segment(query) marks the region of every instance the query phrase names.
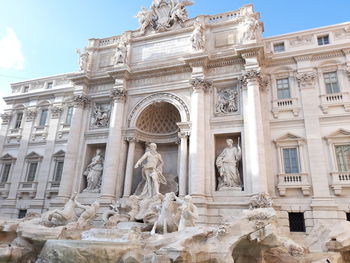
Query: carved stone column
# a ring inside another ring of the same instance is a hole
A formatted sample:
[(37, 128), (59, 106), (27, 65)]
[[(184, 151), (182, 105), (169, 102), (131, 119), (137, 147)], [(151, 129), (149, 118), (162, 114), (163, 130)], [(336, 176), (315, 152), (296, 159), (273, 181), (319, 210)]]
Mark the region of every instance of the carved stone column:
[(136, 139), (134, 138), (127, 138), (127, 139), (129, 143), (127, 159), (127, 163), (126, 168), (124, 186), (124, 192), (123, 197), (127, 197), (131, 195), (132, 179), (133, 176), (134, 162), (135, 147)]
[(81, 133), (83, 114), (85, 106), (89, 103), (89, 99), (84, 95), (74, 95), (74, 113), (72, 118), (71, 125), (67, 145), (68, 145), (63, 167), (62, 176), (58, 197), (63, 199), (70, 198), (72, 192), (74, 181), (76, 175), (75, 173), (77, 161), (77, 157), (80, 144), (80, 139), (79, 137)]
[(187, 193), (187, 189), (188, 185), (187, 184), (188, 178), (187, 174), (188, 168), (188, 137), (189, 133), (187, 132), (180, 132), (179, 134), (180, 140), (180, 144), (179, 151), (180, 149), (179, 160), (179, 196), (182, 197), (186, 195)]
[(241, 78), (243, 89), (243, 107), (244, 125), (245, 137), (244, 144), (245, 160), (247, 163), (246, 168), (247, 178), (251, 179), (252, 192), (254, 193), (267, 192), (267, 177), (266, 173), (264, 136), (263, 121), (261, 109), (260, 94), (260, 89), (263, 89), (266, 84), (262, 79), (259, 70), (253, 69), (246, 72)]
[(190, 81), (190, 83), (193, 88), (193, 92), (191, 96), (191, 121), (192, 123), (189, 149), (190, 158), (189, 160), (190, 164), (189, 193), (194, 196), (204, 197), (205, 193), (205, 106), (204, 108), (205, 100), (205, 93), (212, 87), (212, 83), (202, 78), (195, 78)]
[(116, 186), (120, 162), (119, 161), (121, 155), (122, 135), (122, 131), (123, 115), (126, 96), (126, 88), (124, 87), (125, 83), (123, 80), (117, 80), (114, 88), (111, 92), (111, 97), (113, 100), (113, 106), (110, 121), (109, 134), (106, 151), (101, 191), (101, 198), (114, 199), (115, 197)]

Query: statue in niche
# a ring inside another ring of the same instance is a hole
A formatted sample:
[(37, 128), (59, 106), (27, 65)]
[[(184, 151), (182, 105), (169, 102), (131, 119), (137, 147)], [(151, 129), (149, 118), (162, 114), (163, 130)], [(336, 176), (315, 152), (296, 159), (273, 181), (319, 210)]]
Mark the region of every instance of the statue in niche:
[(76, 49), (76, 51), (79, 56), (79, 67), (81, 71), (87, 71), (88, 69), (88, 63), (89, 57), (89, 53), (87, 52), (82, 53), (80, 50), (81, 49)]
[(108, 127), (109, 123), (109, 114), (110, 110), (109, 107), (104, 107), (101, 105), (95, 105), (94, 108), (92, 122), (92, 127), (97, 128), (104, 128)]
[(233, 139), (226, 139), (227, 146), (218, 157), (216, 161), (216, 165), (219, 171), (218, 186), (218, 190), (222, 190), (223, 188), (240, 187), (242, 186), (240, 175), (238, 168), (238, 164), (241, 159), (241, 149), (239, 145), (239, 137), (238, 140), (237, 147), (233, 146)]
[[(166, 180), (162, 172), (164, 163), (160, 154), (156, 150), (158, 146), (154, 143), (149, 144), (149, 150), (146, 150), (145, 154), (139, 159), (135, 165), (135, 169), (139, 167), (143, 161), (147, 160), (146, 161), (142, 168), (142, 178), (143, 180), (138, 187), (137, 191), (140, 190), (140, 193), (136, 194), (141, 198), (150, 198), (159, 195), (159, 190), (160, 184), (166, 184)], [(141, 184), (145, 184), (142, 189)]]
[(229, 114), (237, 111), (238, 109), (238, 92), (234, 89), (228, 88), (230, 89), (221, 89), (218, 93), (218, 99), (216, 105), (216, 113), (219, 114)]
[(85, 188), (84, 191), (91, 192), (98, 192), (100, 191), (102, 175), (103, 167), (103, 157), (101, 154), (101, 149), (97, 149), (96, 151), (96, 155), (93, 157), (91, 162), (87, 167), (83, 175), (86, 176), (87, 184), (86, 190)]
[(127, 49), (128, 41), (124, 35), (118, 40), (115, 55), (115, 64), (124, 64), (126, 63), (127, 55)]
[(260, 29), (260, 25), (259, 21), (255, 18), (251, 16), (247, 16), (244, 21), (242, 26), (243, 34), (242, 42), (244, 43), (248, 41), (255, 40), (256, 40), (258, 31)]
[(191, 35), (190, 39), (192, 43), (192, 46), (195, 51), (199, 51), (204, 50), (205, 46), (204, 32), (204, 28), (200, 22), (196, 20), (194, 23), (194, 30)]

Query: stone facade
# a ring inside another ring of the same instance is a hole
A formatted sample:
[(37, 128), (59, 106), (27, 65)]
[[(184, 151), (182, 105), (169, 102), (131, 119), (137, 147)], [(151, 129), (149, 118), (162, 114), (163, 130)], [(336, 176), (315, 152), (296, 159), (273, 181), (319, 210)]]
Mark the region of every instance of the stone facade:
[[(81, 55), (78, 72), (12, 84), (12, 95), (4, 98), (9, 107), (2, 116), (0, 136), (0, 210), (2, 215), (14, 218), (24, 212), (42, 212), (52, 208), (62, 207), (75, 191), (81, 203), (85, 205), (98, 198), (100, 202), (100, 214), (111, 202), (132, 196), (141, 180), (141, 168), (134, 167), (137, 160), (144, 154), (151, 142), (156, 143), (165, 163), (163, 173), (173, 188), (177, 184), (179, 197), (190, 195), (198, 208), (198, 224), (220, 224), (236, 217), (248, 206), (250, 196), (264, 191), (272, 197), (280, 226), (289, 232), (288, 213), (303, 213), (307, 233), (319, 219), (346, 220), (350, 198), (350, 51), (348, 23), (266, 38), (262, 38), (263, 24), (251, 5), (227, 13), (189, 18), (184, 10), (190, 1), (182, 6), (170, 6), (168, 1), (155, 1), (150, 9), (143, 9), (137, 16), (140, 21), (140, 29), (104, 39), (91, 39)], [(226, 147), (226, 139), (241, 147), (241, 159), (235, 161), (241, 185), (218, 187), (220, 174), (215, 162)], [(88, 185), (85, 172), (92, 161), (98, 148), (103, 159), (102, 181), (91, 191), (84, 191)]]

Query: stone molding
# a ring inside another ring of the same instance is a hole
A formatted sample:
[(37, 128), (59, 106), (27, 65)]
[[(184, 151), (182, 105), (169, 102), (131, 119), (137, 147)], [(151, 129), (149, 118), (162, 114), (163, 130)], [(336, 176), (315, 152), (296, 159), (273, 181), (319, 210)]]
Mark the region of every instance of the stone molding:
[(213, 84), (213, 82), (205, 79), (199, 78), (195, 78), (190, 80), (190, 84), (192, 87), (194, 92), (198, 92), (202, 91), (206, 92), (210, 90), (212, 88)]
[(74, 107), (78, 108), (80, 107), (84, 107), (90, 103), (90, 99), (87, 96), (83, 95), (75, 95), (73, 99), (73, 103)]
[(127, 90), (125, 88), (121, 87), (114, 87), (110, 92), (110, 98), (114, 101), (118, 103), (122, 103), (125, 102), (127, 94)]

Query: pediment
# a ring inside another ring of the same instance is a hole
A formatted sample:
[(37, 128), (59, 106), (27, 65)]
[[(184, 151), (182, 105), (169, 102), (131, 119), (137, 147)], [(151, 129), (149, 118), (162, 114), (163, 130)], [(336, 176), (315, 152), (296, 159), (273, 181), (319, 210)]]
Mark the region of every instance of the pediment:
[(43, 157), (35, 152), (33, 152), (29, 153), (26, 157), (26, 159), (39, 159), (43, 158)]
[(11, 155), (7, 153), (8, 154), (3, 155), (0, 159), (2, 161), (9, 161), (16, 160), (16, 158)]
[(350, 137), (350, 131), (345, 129), (340, 129), (336, 131), (325, 137), (326, 139), (337, 138), (341, 138)]
[(293, 134), (292, 133), (288, 133), (284, 135), (275, 140), (275, 142), (291, 141), (302, 141), (305, 139), (301, 137)]
[(64, 157), (65, 156), (65, 152), (66, 151), (60, 150), (59, 151), (52, 155), (55, 157)]

